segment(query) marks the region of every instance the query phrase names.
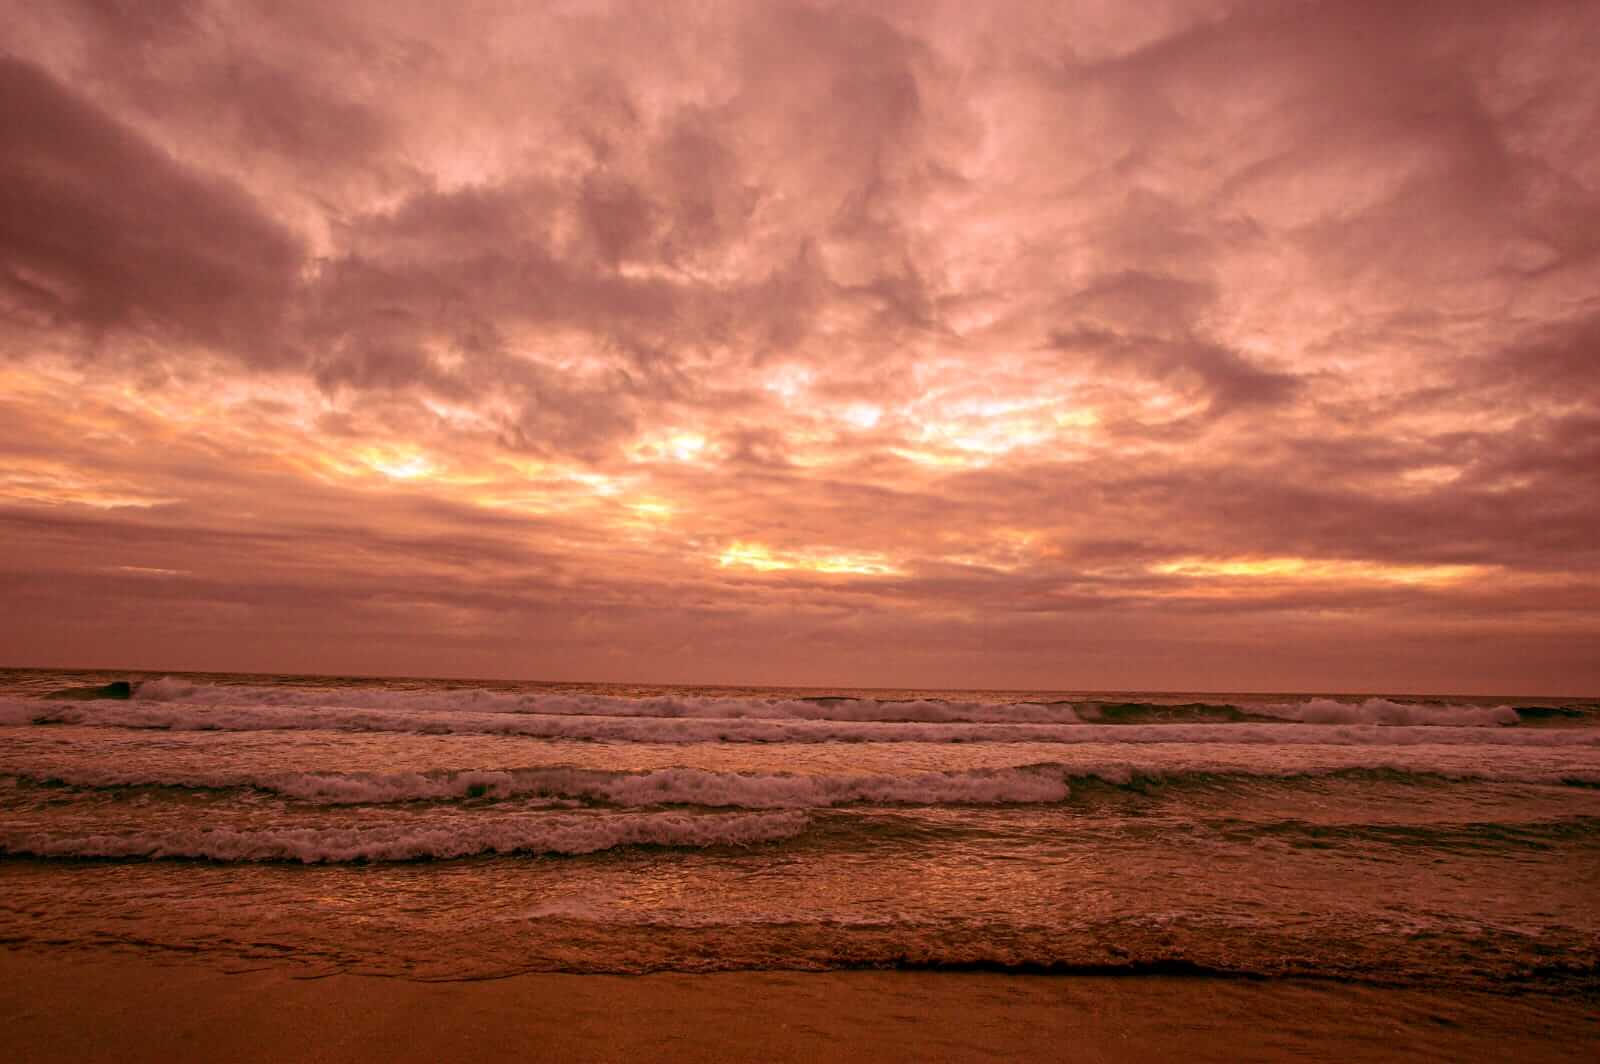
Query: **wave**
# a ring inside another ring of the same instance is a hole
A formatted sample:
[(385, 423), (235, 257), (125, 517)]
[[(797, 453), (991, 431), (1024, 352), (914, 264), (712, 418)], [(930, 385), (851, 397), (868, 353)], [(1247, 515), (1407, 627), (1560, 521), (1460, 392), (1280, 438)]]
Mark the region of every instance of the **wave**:
[(1295, 723), (1169, 724), (1052, 724), (656, 717), (551, 715), (484, 712), (148, 702), (56, 703), (33, 699), (0, 700), (0, 726), (66, 724), (183, 731), (313, 731), (504, 735), (539, 739), (678, 744), (721, 742), (759, 743), (892, 742), (949, 743), (1255, 743), (1359, 745), (1470, 744), (1549, 746), (1600, 745), (1600, 728), (1525, 730), (1474, 725), (1468, 726)]
[(102, 791), (164, 789), (187, 791), (255, 791), (322, 806), (529, 799), (635, 808), (679, 805), (760, 810), (825, 808), (860, 804), (921, 806), (1049, 804), (1091, 798), (1107, 789), (1142, 793), (1191, 787), (1297, 785), (1329, 782), (1431, 786), (1465, 782), (1519, 783), (1590, 788), (1600, 786), (1600, 773), (1510, 765), (1446, 772), (1378, 760), (1368, 765), (1315, 768), (1239, 767), (1235, 764), (1164, 769), (1113, 764), (1039, 763), (1014, 767), (905, 775), (799, 775), (788, 773), (719, 772), (683, 767), (638, 771), (615, 771), (569, 767), (388, 773), (289, 772), (256, 776), (227, 773), (159, 773), (102, 769), (0, 775), (0, 784)]
[(813, 720), (852, 722), (965, 722), (1070, 723), (1078, 719), (1069, 703), (926, 699), (873, 699), (850, 697), (790, 697), (663, 695), (636, 697), (574, 692), (521, 692), (479, 688), (434, 688), (414, 690), (199, 684), (169, 676), (139, 685), (132, 696), (139, 701), (242, 706), (290, 706), (524, 714), (550, 716), (611, 716), (647, 718)]
[(56, 690), (49, 693), (43, 697), (56, 700), (75, 700), (82, 701), (105, 700), (126, 700), (132, 697), (137, 686), (130, 681), (120, 680), (101, 685), (80, 686)]
[(1144, 702), (1122, 703), (1084, 703), (1074, 707), (1077, 716), (1084, 721), (1111, 723), (1286, 722), (1328, 724), (1367, 724), (1393, 726), (1493, 727), (1520, 724), (1524, 718), (1520, 709), (1507, 705), (1487, 706), (1399, 702), (1384, 698), (1368, 698), (1356, 703), (1321, 697), (1294, 703), (1263, 703), (1242, 707), (1230, 704), (1188, 703), (1170, 705)]
[(899, 776), (872, 775), (818, 776), (781, 773), (721, 773), (685, 767), (633, 772), (562, 767), (422, 773), (287, 773), (258, 778), (220, 774), (173, 774), (129, 773), (111, 770), (58, 773), (26, 778), (32, 783), (100, 789), (158, 787), (193, 789), (254, 789), (298, 800), (334, 805), (536, 797), (631, 807), (687, 805), (757, 809), (808, 809), (862, 803), (897, 805), (981, 805), (1061, 802), (1071, 794), (1065, 775), (1055, 765)]
[(259, 829), (192, 828), (72, 835), (0, 829), (0, 855), (64, 858), (200, 859), (229, 862), (351, 863), (445, 859), (494, 854), (585, 854), (627, 846), (708, 847), (772, 842), (794, 837), (806, 828), (808, 821), (802, 813), (763, 813), (728, 815), (661, 813), (644, 815), (542, 815), (434, 825), (417, 824)]
[(595, 716), (419, 711), (291, 706), (262, 706), (124, 702), (93, 705), (52, 703), (34, 699), (0, 700), (0, 725), (69, 724), (186, 731), (320, 731), (506, 735), (532, 738), (677, 744), (716, 742), (781, 743), (866, 742), (974, 743), (999, 742), (1065, 743), (1168, 742), (1409, 745), (1418, 743), (1524, 745), (1600, 745), (1600, 729), (1523, 731), (1479, 726), (1443, 727), (1438, 725), (1304, 724), (1290, 728), (1281, 723), (1119, 725), (923, 722)]
[(1272, 822), (1238, 821), (1218, 828), (1224, 833), (1239, 838), (1262, 839), (1276, 837), (1320, 847), (1353, 843), (1417, 850), (1504, 851), (1514, 848), (1542, 849), (1573, 842), (1591, 845), (1600, 838), (1600, 816), (1579, 814), (1516, 821), (1470, 821), (1450, 823), (1421, 823), (1317, 822), (1293, 817)]
[(1489, 707), (1401, 703), (1381, 698), (1371, 698), (1356, 704), (1325, 698), (1316, 698), (1291, 706), (1266, 707), (1265, 712), (1283, 719), (1304, 723), (1327, 724), (1372, 724), (1392, 726), (1455, 726), (1482, 727), (1518, 724), (1521, 719), (1516, 709), (1507, 705)]
[(923, 698), (879, 699), (851, 696), (783, 696), (672, 694), (625, 696), (594, 692), (509, 690), (478, 687), (432, 687), (407, 689), (286, 685), (208, 684), (171, 676), (130, 685), (127, 681), (57, 692), (53, 698), (123, 700), (220, 706), (290, 706), (443, 712), (448, 711), (566, 716), (948, 723), (1220, 723), (1261, 722), (1362, 723), (1395, 725), (1497, 726), (1523, 721), (1579, 720), (1590, 715), (1584, 707), (1481, 705), (1370, 698), (1355, 702), (1323, 697), (1287, 702), (1164, 702), (1081, 699), (1048, 701)]

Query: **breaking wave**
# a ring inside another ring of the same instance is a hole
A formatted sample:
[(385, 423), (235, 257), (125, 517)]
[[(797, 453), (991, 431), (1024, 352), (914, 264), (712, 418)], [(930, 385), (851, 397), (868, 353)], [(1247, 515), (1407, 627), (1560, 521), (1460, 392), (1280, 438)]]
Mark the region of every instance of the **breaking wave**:
[(1315, 698), (1296, 705), (1271, 707), (1264, 712), (1295, 722), (1321, 724), (1370, 724), (1394, 726), (1454, 726), (1483, 727), (1518, 724), (1521, 719), (1516, 709), (1508, 705), (1489, 707), (1401, 703), (1381, 698), (1373, 698), (1354, 704), (1327, 698)]
[(758, 809), (805, 809), (861, 803), (914, 805), (1047, 803), (1063, 801), (1071, 794), (1065, 772), (1055, 765), (899, 776), (869, 775), (830, 776), (777, 773), (723, 773), (687, 768), (626, 772), (561, 767), (396, 774), (291, 773), (257, 779), (224, 775), (185, 775), (81, 771), (52, 775), (36, 782), (95, 788), (124, 787), (249, 788), (320, 804), (363, 804), (528, 797), (563, 799), (628, 807), (680, 805)]
[(93, 791), (155, 788), (220, 791), (251, 790), (318, 805), (346, 805), (538, 799), (559, 803), (641, 808), (676, 805), (760, 810), (825, 808), (859, 804), (919, 806), (1051, 804), (1108, 787), (1141, 791), (1192, 786), (1295, 784), (1339, 780), (1424, 786), (1460, 782), (1552, 784), (1583, 788), (1600, 787), (1600, 774), (1548, 767), (1500, 766), (1450, 771), (1399, 764), (1381, 758), (1368, 765), (1313, 768), (1240, 767), (1235, 764), (1164, 769), (1120, 764), (1040, 763), (1013, 767), (904, 775), (809, 775), (786, 773), (720, 772), (681, 767), (639, 771), (614, 771), (569, 767), (384, 773), (296, 772), (255, 776), (226, 773), (187, 773), (81, 769), (0, 776), (0, 784), (74, 788)]
[(1495, 726), (1530, 721), (1589, 719), (1593, 707), (1459, 704), (1371, 697), (1357, 701), (1322, 697), (1283, 702), (1252, 700), (1245, 703), (1003, 699), (885, 698), (830, 696), (665, 694), (633, 696), (578, 691), (512, 690), (478, 687), (438, 687), (403, 689), (363, 686), (331, 687), (204, 683), (171, 676), (134, 684), (125, 681), (57, 692), (53, 698), (248, 707), (293, 707), (403, 711), (495, 713), (549, 716), (614, 716), (640, 718), (918, 723), (1223, 723), (1256, 722), (1359, 723), (1393, 725)]
[[(127, 701), (73, 702), (25, 698), (0, 699), (0, 726), (64, 724), (186, 731), (320, 731), (503, 735), (555, 740), (667, 743), (743, 742), (748, 743), (906, 742), (943, 743), (1032, 742), (1045, 743), (1136, 742), (1316, 743), (1398, 745), (1413, 743), (1563, 745), (1600, 744), (1600, 728), (1505, 728), (1519, 719), (1512, 707), (1421, 705), (1373, 699), (1353, 704), (1320, 698), (1292, 704), (1258, 707), (1245, 719), (1222, 722), (1165, 717), (1153, 721), (1108, 723), (1092, 719), (1093, 706), (1051, 707), (1049, 722), (1012, 719), (1042, 708), (1011, 703), (869, 702), (846, 700), (837, 705), (795, 700), (562, 697), (554, 702), (519, 695), (512, 704), (465, 698), (459, 704), (435, 705), (428, 694), (362, 691), (328, 700), (270, 698), (248, 701), (231, 688), (213, 688), (181, 698), (135, 698)], [(886, 705), (896, 706), (901, 719), (880, 719)], [(987, 705), (994, 715), (975, 720), (977, 705)]]
[(765, 813), (709, 816), (680, 813), (653, 814), (573, 815), (549, 814), (533, 817), (505, 817), (461, 823), (247, 829), (191, 828), (92, 834), (70, 834), (0, 830), (0, 854), (54, 858), (193, 859), (233, 862), (349, 863), (458, 858), (491, 854), (585, 854), (627, 846), (706, 847), (772, 842), (799, 835), (808, 823), (802, 813)]
[(199, 684), (169, 676), (139, 685), (132, 694), (137, 701), (242, 706), (292, 706), (423, 711), (455, 711), (553, 716), (613, 716), (647, 718), (810, 720), (850, 722), (972, 722), (1069, 723), (1078, 719), (1068, 703), (965, 701), (937, 699), (882, 700), (847, 697), (723, 697), (683, 695), (636, 697), (570, 692), (519, 692), (480, 688), (393, 690), (366, 688), (313, 688)]

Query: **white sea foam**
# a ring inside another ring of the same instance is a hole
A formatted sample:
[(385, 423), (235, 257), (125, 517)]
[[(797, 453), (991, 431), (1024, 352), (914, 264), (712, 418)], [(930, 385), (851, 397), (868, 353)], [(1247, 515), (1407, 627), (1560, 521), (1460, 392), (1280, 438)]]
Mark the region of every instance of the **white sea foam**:
[(1518, 724), (1520, 718), (1512, 707), (1505, 705), (1490, 707), (1401, 703), (1381, 698), (1370, 698), (1358, 703), (1348, 703), (1326, 698), (1316, 698), (1297, 704), (1263, 707), (1258, 711), (1292, 721), (1319, 724), (1372, 724), (1392, 726), (1447, 726), (1486, 727)]
[(1284, 723), (1057, 724), (771, 719), (595, 715), (589, 716), (449, 710), (405, 710), (316, 705), (258, 705), (167, 702), (53, 702), (36, 699), (0, 699), (0, 724), (62, 723), (126, 728), (189, 731), (319, 731), (505, 735), (545, 739), (682, 744), (716, 742), (787, 743), (860, 742), (984, 743), (989, 742), (1078, 743), (1254, 743), (1361, 745), (1474, 744), (1545, 746), (1600, 745), (1600, 728), (1543, 730), (1474, 725), (1352, 723), (1348, 724)]
[(578, 692), (523, 692), (478, 688), (436, 688), (417, 690), (197, 684), (169, 676), (139, 685), (134, 701), (243, 706), (288, 706), (525, 714), (553, 716), (620, 716), (624, 717), (859, 721), (864, 722), (978, 722), (1071, 723), (1078, 719), (1069, 705), (1058, 703), (926, 699), (882, 700), (862, 698), (792, 698), (786, 697), (669, 695), (630, 697)]
[(806, 829), (806, 815), (792, 812), (712, 815), (677, 813), (589, 815), (546, 814), (454, 823), (260, 829), (196, 828), (89, 834), (69, 834), (0, 829), (0, 853), (44, 857), (149, 858), (200, 858), (224, 861), (292, 861), (306, 863), (407, 860), (518, 853), (583, 854), (624, 846), (643, 845), (694, 847), (753, 844), (791, 838)]
[(908, 775), (798, 775), (783, 773), (719, 773), (689, 767), (625, 773), (565, 767), (422, 773), (285, 773), (260, 777), (223, 773), (132, 772), (115, 769), (77, 769), (45, 774), (46, 781), (80, 787), (153, 786), (197, 788), (255, 788), (322, 804), (360, 804), (476, 798), (505, 799), (528, 796), (594, 802), (629, 807), (688, 805), (758, 809), (807, 809), (859, 803), (916, 805), (1049, 803), (1065, 800), (1071, 791), (1060, 766), (1027, 767)]
[(224, 791), (247, 789), (277, 794), (295, 801), (328, 806), (477, 801), (495, 803), (497, 812), (535, 808), (571, 808), (581, 804), (642, 808), (680, 805), (752, 809), (816, 809), (856, 804), (918, 806), (1048, 804), (1068, 800), (1075, 786), (1090, 781), (1124, 785), (1227, 779), (1263, 781), (1308, 780), (1376, 770), (1406, 777), (1511, 783), (1600, 785), (1600, 770), (1568, 758), (1504, 757), (1492, 744), (1469, 747), (1319, 747), (1316, 759), (1230, 756), (1207, 755), (1199, 744), (1173, 744), (1149, 751), (1164, 760), (1078, 760), (917, 774), (800, 774), (788, 772), (722, 772), (686, 767), (625, 771), (566, 766), (383, 773), (322, 771), (252, 773), (185, 769), (145, 770), (69, 763), (0, 766), (0, 789), (42, 784), (87, 789), (148, 787)]
[[(1079, 722), (1081, 716), (1065, 702), (921, 699), (883, 700), (850, 697), (820, 698), (672, 695), (628, 697), (587, 692), (513, 691), (480, 688), (378, 689), (368, 687), (326, 688), (292, 686), (205, 685), (169, 676), (139, 685), (134, 696), (137, 701), (190, 703), (217, 706), (294, 706), (421, 711), (457, 711), (558, 716), (602, 716), (736, 720), (811, 720), (869, 722), (1065, 724)], [(1378, 697), (1352, 703), (1321, 697), (1300, 702), (1238, 706), (1253, 714), (1306, 723), (1364, 723), (1388, 725), (1493, 726), (1516, 724), (1519, 718), (1512, 707), (1399, 702)], [(1084, 699), (1084, 717), (1097, 719), (1102, 703)], [(1153, 713), (1185, 708), (1152, 705), (1147, 710)]]
[(681, 804), (758, 809), (816, 808), (863, 802), (889, 804), (987, 804), (1057, 802), (1066, 799), (1070, 789), (1060, 774), (1023, 769), (921, 774), (910, 776), (802, 776), (783, 774), (720, 773), (681, 768), (632, 773), (557, 768), (505, 772), (469, 772), (447, 775), (405, 775), (370, 777), (306, 774), (274, 783), (271, 789), (297, 798), (337, 802), (403, 801), (418, 798), (455, 798), (478, 794), (495, 797), (524, 795), (589, 800), (630, 807)]

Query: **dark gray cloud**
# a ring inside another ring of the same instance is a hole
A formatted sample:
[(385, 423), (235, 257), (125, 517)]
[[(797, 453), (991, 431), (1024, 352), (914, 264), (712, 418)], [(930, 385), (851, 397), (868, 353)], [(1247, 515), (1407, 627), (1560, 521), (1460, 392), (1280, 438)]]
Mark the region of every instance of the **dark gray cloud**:
[(7, 205), (0, 217), (0, 238), (8, 321), (15, 335), (6, 346), (14, 356), (33, 344), (59, 348), (66, 337), (77, 337), (88, 348), (116, 333), (241, 352), (272, 365), (285, 355), (274, 343), (296, 287), (303, 249), (293, 234), (265, 214), (232, 182), (199, 176), (35, 66), (5, 56), (0, 59), (0, 193)]

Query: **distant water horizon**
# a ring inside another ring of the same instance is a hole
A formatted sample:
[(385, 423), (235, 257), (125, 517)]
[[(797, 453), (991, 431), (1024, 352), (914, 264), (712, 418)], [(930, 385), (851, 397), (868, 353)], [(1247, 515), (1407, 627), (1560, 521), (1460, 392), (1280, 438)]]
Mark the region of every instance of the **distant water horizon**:
[(236, 680), (383, 682), (453, 683), (479, 685), (563, 686), (646, 690), (765, 691), (817, 691), (875, 693), (935, 692), (1013, 696), (1043, 694), (1070, 697), (1127, 696), (1245, 698), (1296, 697), (1366, 698), (1373, 697), (1438, 700), (1456, 699), (1555, 702), (1600, 702), (1600, 692), (1553, 691), (1541, 692), (1504, 690), (1486, 691), (1379, 688), (1155, 687), (1128, 688), (1060, 685), (1048, 686), (976, 686), (758, 682), (573, 679), (418, 672), (414, 673), (201, 669), (92, 665), (50, 666), (0, 663), (0, 675), (31, 673), (71, 677), (151, 680), (169, 676)]

